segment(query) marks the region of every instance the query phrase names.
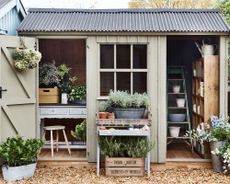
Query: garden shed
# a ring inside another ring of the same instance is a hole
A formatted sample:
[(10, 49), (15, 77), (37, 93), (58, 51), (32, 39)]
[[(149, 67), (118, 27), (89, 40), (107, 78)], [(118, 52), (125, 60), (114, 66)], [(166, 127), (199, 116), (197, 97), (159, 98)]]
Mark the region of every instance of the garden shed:
[[(171, 121), (168, 117), (177, 113), (186, 115), (186, 120), (177, 121), (177, 126), (186, 131), (186, 125), (195, 128), (200, 123), (208, 120), (208, 115), (227, 114), (228, 43), (230, 28), (217, 10), (191, 9), (107, 9), (103, 10), (89, 9), (29, 9), (29, 13), (18, 28), (18, 35), (22, 37), (30, 37), (35, 38), (36, 46), (43, 56), (42, 62), (48, 62), (54, 60), (59, 64), (66, 64), (72, 68), (71, 73), (78, 76), (81, 84), (85, 84), (87, 88), (87, 102), (84, 111), (79, 118), (87, 118), (87, 132), (86, 159), (90, 162), (94, 162), (96, 158), (96, 125), (97, 99), (106, 98), (110, 90), (127, 90), (131, 93), (138, 92), (147, 92), (151, 100), (150, 112), (152, 116), (151, 140), (155, 142), (155, 147), (151, 153), (151, 161), (160, 163), (168, 161), (201, 161), (208, 158), (205, 154), (205, 147), (195, 146), (196, 152), (192, 152), (189, 147), (189, 141), (184, 140), (182, 135), (176, 138), (170, 135), (168, 130)], [(42, 106), (38, 104), (38, 85), (36, 87), (36, 103), (36, 114), (31, 121), (34, 132), (33, 136), (41, 136), (40, 118), (44, 118), (47, 124), (52, 124), (52, 120), (46, 120), (47, 116), (42, 113)], [(212, 54), (202, 57), (197, 45), (203, 46), (208, 45), (212, 47)], [(55, 123), (63, 123), (73, 129), (71, 120), (55, 119)], [(52, 118), (61, 118), (66, 107), (62, 105), (57, 114), (53, 114)], [(184, 98), (186, 105), (176, 106), (175, 98)], [(4, 125), (0, 130), (14, 132), (17, 126), (12, 131), (12, 127)], [(176, 86), (181, 86), (178, 94), (172, 88)], [(23, 134), (31, 133), (31, 129), (24, 127), (28, 131), (23, 131)], [(69, 112), (76, 112), (71, 105)], [(38, 78), (35, 77), (34, 81), (38, 84)], [(175, 84), (170, 83), (176, 79)], [(205, 93), (201, 92), (204, 88)]]

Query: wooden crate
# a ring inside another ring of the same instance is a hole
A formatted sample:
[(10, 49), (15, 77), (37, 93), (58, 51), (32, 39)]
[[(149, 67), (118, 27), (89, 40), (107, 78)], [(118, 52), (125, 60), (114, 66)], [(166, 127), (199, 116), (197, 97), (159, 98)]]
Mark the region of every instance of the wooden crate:
[(128, 158), (124, 157), (120, 158), (112, 157), (106, 157), (105, 160), (105, 170), (106, 176), (144, 176), (145, 172), (145, 162), (144, 158)]
[(60, 100), (59, 93), (59, 89), (56, 87), (52, 88), (39, 88), (39, 103), (44, 104), (49, 104), (53, 103), (54, 104), (59, 103), (59, 98)]

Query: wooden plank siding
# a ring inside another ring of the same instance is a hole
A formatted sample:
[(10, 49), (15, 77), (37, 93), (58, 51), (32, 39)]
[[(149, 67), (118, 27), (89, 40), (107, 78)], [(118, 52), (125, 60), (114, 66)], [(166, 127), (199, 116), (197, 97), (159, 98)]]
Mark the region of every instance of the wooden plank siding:
[(219, 113), (223, 115), (228, 115), (228, 56), (228, 47), (229, 37), (227, 36), (220, 36), (220, 48), (219, 46), (220, 54), (220, 72), (220, 77), (219, 86), (220, 90), (219, 103)]
[(78, 78), (78, 82), (81, 84), (86, 84), (86, 43), (85, 39), (39, 39), (39, 49), (41, 53), (42, 51), (42, 61), (40, 62), (50, 62), (55, 61), (55, 62), (57, 66), (64, 63), (68, 66), (71, 67), (70, 75), (73, 76), (77, 76)]

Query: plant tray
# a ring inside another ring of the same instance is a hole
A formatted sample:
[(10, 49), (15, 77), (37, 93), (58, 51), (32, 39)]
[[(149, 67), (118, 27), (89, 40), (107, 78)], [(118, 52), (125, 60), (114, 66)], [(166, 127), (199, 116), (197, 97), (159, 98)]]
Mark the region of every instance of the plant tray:
[(52, 88), (39, 88), (39, 103), (42, 104), (52, 104), (52, 103), (54, 104), (59, 103), (59, 89), (56, 87)]
[(144, 158), (128, 158), (124, 157), (120, 158), (116, 157), (106, 157), (105, 160), (105, 170), (106, 176), (144, 176), (145, 172), (145, 162)]
[(149, 119), (96, 119), (96, 125), (99, 126), (111, 126), (118, 127), (132, 125), (144, 125), (142, 126), (146, 125), (150, 126), (151, 124), (151, 120)]

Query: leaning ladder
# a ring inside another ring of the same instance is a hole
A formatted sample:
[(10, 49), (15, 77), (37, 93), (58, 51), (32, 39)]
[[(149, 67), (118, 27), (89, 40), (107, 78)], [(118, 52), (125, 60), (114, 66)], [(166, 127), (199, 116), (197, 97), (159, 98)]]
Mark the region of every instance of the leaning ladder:
[[(186, 85), (186, 81), (185, 77), (184, 68), (180, 66), (177, 66), (173, 67), (169, 67), (168, 70), (168, 114), (173, 111), (180, 111), (178, 110), (185, 112), (186, 110), (186, 120), (182, 122), (168, 121), (167, 125), (170, 126), (178, 126), (182, 127), (183, 126), (185, 127), (185, 131), (191, 131), (191, 125), (189, 109), (187, 92)], [(183, 140), (186, 144), (190, 146), (192, 151), (193, 151), (193, 143), (192, 138), (189, 133), (189, 135), (188, 137), (180, 134), (178, 137), (171, 137), (169, 134), (167, 137), (167, 145), (171, 143), (175, 140)], [(171, 98), (176, 101), (176, 98), (179, 96), (184, 96), (185, 102), (185, 107), (178, 107), (172, 106), (174, 107), (169, 106), (169, 98)], [(182, 88), (179, 93), (175, 93), (170, 89), (170, 85), (176, 85), (174, 84), (179, 84)], [(170, 77), (170, 76), (174, 76), (175, 77)]]

